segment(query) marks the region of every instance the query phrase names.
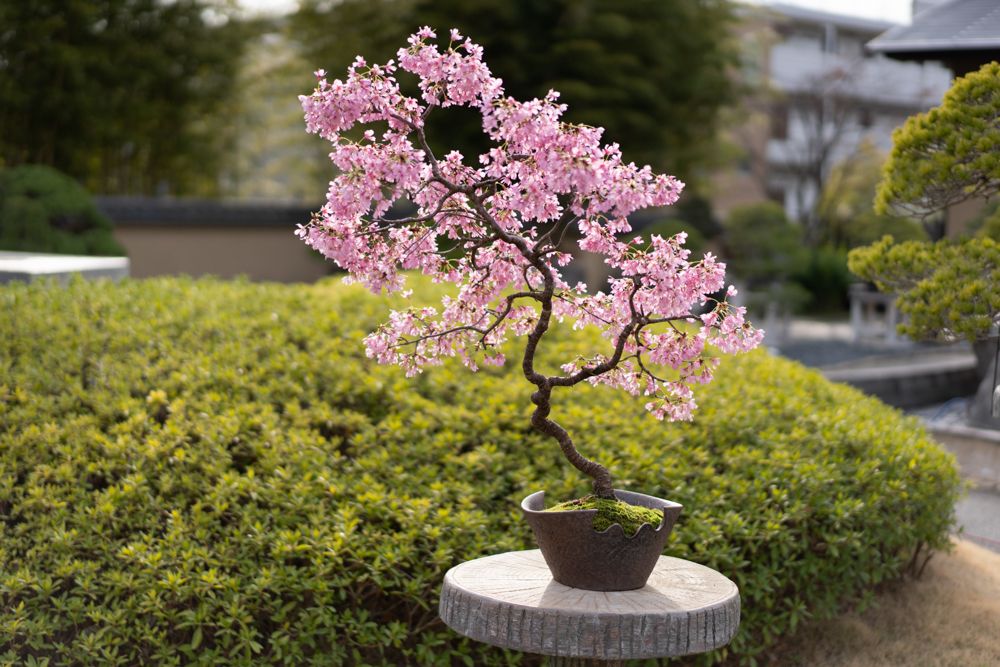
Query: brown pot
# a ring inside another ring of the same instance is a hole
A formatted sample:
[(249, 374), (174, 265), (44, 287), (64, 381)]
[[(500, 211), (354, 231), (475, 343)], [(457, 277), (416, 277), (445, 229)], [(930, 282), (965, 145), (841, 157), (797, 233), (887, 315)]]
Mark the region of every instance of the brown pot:
[(614, 494), (618, 499), (633, 505), (662, 510), (664, 517), (659, 526), (642, 525), (634, 536), (626, 537), (621, 526), (616, 523), (600, 533), (592, 528), (593, 517), (597, 510), (544, 511), (544, 491), (538, 491), (526, 497), (521, 504), (524, 515), (532, 529), (537, 543), (555, 581), (571, 587), (599, 591), (618, 591), (638, 589), (644, 586), (662, 552), (674, 524), (682, 509), (680, 504), (643, 494), (618, 490)]

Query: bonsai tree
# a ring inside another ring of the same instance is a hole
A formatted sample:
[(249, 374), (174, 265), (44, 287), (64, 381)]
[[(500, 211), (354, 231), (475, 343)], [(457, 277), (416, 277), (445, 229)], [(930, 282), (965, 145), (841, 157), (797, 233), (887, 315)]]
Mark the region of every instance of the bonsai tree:
[(849, 256), (849, 266), (852, 272), (874, 283), (880, 290), (897, 294), (899, 310), (908, 316), (908, 321), (899, 326), (899, 331), (916, 339), (952, 341), (964, 338), (972, 343), (977, 356), (980, 384), (969, 414), (973, 422), (981, 426), (1000, 428), (1000, 419), (992, 414), (992, 397), (997, 379), (995, 370), (997, 345), (995, 327), (1000, 320), (1000, 243), (986, 237), (955, 242), (944, 240), (935, 243), (912, 241), (896, 244), (890, 235), (870, 246), (853, 250)]
[(893, 133), (893, 148), (883, 168), (883, 175), (876, 192), (875, 213), (884, 214), (891, 211), (923, 218), (974, 197), (990, 197), (1000, 189), (1000, 70), (1000, 64), (994, 62), (983, 66), (980, 70), (957, 79), (946, 93), (940, 106), (911, 117)]
[[(301, 98), (308, 130), (332, 143), (331, 160), (340, 172), (330, 184), (326, 204), (297, 235), (374, 291), (403, 289), (406, 276), (400, 270), (420, 270), (437, 281), (456, 284), (457, 295), (444, 297), (440, 308), (424, 307), (391, 312), (387, 321), (365, 339), (366, 354), (379, 362), (401, 365), (409, 377), (447, 357), (459, 357), (469, 369), (505, 363), (504, 345), (510, 336), (526, 336), (520, 362), (525, 379), (534, 386), (532, 427), (555, 440), (570, 463), (592, 479), (595, 496), (614, 499), (611, 474), (603, 465), (580, 454), (567, 430), (551, 418), (553, 392), (585, 382), (608, 385), (649, 397), (645, 407), (658, 419), (690, 419), (695, 406), (691, 385), (709, 381), (719, 360), (709, 351), (709, 344), (728, 354), (756, 347), (763, 334), (744, 321), (744, 310), (707, 296), (724, 288), (724, 266), (709, 254), (690, 262), (683, 232), (670, 238), (618, 238), (631, 231), (627, 216), (641, 208), (674, 204), (684, 185), (675, 178), (623, 162), (617, 144), (601, 145), (602, 128), (562, 122), (557, 92), (525, 102), (504, 96), (502, 82), (491, 75), (478, 46), (452, 29), (446, 49), (437, 46), (435, 33), (425, 26), (409, 38), (409, 46), (398, 50), (398, 60), (370, 66), (359, 55), (343, 80), (329, 81), (320, 69), (315, 92)], [(492, 147), (470, 163), (457, 151), (439, 157), (430, 150), (424, 129), (429, 113), (450, 107), (466, 107), (479, 113)], [(608, 346), (589, 357), (565, 360), (560, 374), (548, 374), (536, 363), (539, 347), (552, 327), (559, 324), (577, 328), (592, 324), (603, 331)], [(568, 285), (559, 270), (574, 258), (559, 249), (568, 229), (577, 227), (580, 249), (601, 254), (619, 276), (611, 280), (608, 293), (589, 294), (586, 284)], [(404, 95), (395, 77), (400, 70), (417, 75), (420, 98)], [(390, 206), (407, 199), (418, 207), (413, 215), (393, 218)]]
[[(899, 309), (910, 318), (899, 329), (914, 338), (949, 340), (964, 338), (972, 342), (979, 358), (981, 382), (971, 413), (974, 423), (1000, 429), (1000, 417), (990, 414), (996, 376), (996, 327), (1000, 320), (1000, 245), (986, 236), (956, 242), (945, 240), (935, 243), (911, 241), (896, 245), (890, 236), (870, 246), (852, 251), (848, 262), (853, 272), (884, 290), (899, 294)], [(913, 116), (893, 134), (894, 144), (877, 191), (875, 206), (877, 214), (892, 210), (925, 217), (971, 198), (992, 196), (1000, 190), (1000, 64), (991, 63), (955, 81), (938, 108)]]

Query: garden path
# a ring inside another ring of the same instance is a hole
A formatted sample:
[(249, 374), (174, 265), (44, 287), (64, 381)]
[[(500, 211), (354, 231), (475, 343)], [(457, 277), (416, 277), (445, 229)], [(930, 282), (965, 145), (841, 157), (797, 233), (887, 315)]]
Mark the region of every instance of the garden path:
[(956, 512), (959, 524), (963, 529), (962, 537), (996, 552), (1000, 553), (1000, 493), (986, 489), (975, 489), (970, 491), (968, 496), (959, 501), (956, 507)]
[[(965, 343), (944, 350), (939, 346), (924, 345), (903, 341), (891, 344), (868, 341), (855, 342), (849, 322), (834, 320), (827, 321), (796, 319), (791, 321), (782, 340), (774, 346), (776, 352), (810, 366), (821, 368), (848, 368), (854, 365), (883, 368), (888, 365), (925, 364), (932, 358), (946, 364), (961, 356), (971, 357), (971, 352)], [(996, 485), (979, 485), (956, 505), (957, 523), (962, 529), (962, 537), (996, 552), (1000, 552), (1000, 489)], [(926, 420), (948, 420), (941, 413), (951, 406), (953, 412), (959, 409), (958, 400), (944, 405), (937, 404), (912, 411)], [(943, 445), (957, 455), (966, 472), (974, 468), (973, 461), (963, 459), (976, 456), (981, 460), (983, 452), (975, 452), (968, 448), (957, 448), (944, 441)]]

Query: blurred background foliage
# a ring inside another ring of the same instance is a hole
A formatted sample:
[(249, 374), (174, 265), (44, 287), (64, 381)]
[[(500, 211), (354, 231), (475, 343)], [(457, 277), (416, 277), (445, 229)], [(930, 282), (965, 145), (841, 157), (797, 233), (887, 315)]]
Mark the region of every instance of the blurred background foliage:
[[(301, 0), (288, 15), (249, 15), (237, 0), (7, 0), (0, 9), (0, 170), (34, 163), (55, 168), (96, 194), (248, 198), (318, 203), (333, 175), (324, 143), (304, 132), (298, 96), (310, 92), (317, 67), (339, 76), (359, 52), (372, 62), (388, 60), (417, 26), (430, 24), (443, 34), (453, 25), (485, 47), (487, 62), (512, 96), (531, 99), (556, 88), (568, 105), (567, 120), (606, 127), (605, 140), (620, 143), (626, 158), (676, 175), (689, 184), (678, 205), (633, 222), (637, 233), (671, 235), (684, 230), (695, 257), (709, 250), (729, 261), (734, 278), (795, 310), (817, 312), (842, 311), (847, 301), (847, 251), (890, 234), (898, 240), (922, 240), (927, 235), (914, 220), (875, 213), (872, 206), (883, 157), (874, 146), (863, 146), (832, 169), (817, 204), (818, 233), (803, 237), (797, 224), (764, 203), (719, 214), (712, 206), (720, 198), (711, 180), (714, 170), (740, 161), (722, 127), (747, 110), (747, 95), (753, 93), (738, 39), (742, 10), (730, 0), (495, 0)], [(449, 108), (431, 114), (431, 142), (437, 150), (458, 148), (470, 158), (486, 148), (477, 113)], [(986, 212), (969, 229), (1000, 235), (1000, 219)], [(404, 75), (402, 83), (415, 93), (415, 82)], [(58, 228), (41, 234), (55, 239)]]
[(1000, 201), (994, 200), (985, 207), (969, 224), (970, 231), (977, 237), (987, 237), (1000, 242)]
[(113, 237), (111, 221), (97, 210), (88, 192), (73, 179), (51, 168), (38, 165), (28, 165), (0, 171), (0, 248), (9, 250), (90, 255), (122, 256), (125, 251)]
[[(550, 88), (559, 91), (568, 107), (567, 120), (604, 127), (606, 140), (620, 143), (626, 159), (674, 173), (686, 181), (696, 180), (700, 168), (710, 163), (715, 155), (718, 115), (723, 106), (735, 102), (736, 87), (727, 69), (737, 64), (737, 53), (728, 35), (733, 18), (731, 4), (725, 0), (633, 0), (629, 2), (565, 0), (481, 0), (475, 3), (464, 0), (302, 0), (300, 11), (291, 18), (291, 32), (302, 42), (308, 60), (338, 74), (361, 52), (371, 63), (390, 59), (417, 25), (433, 26), (445, 40), (447, 28), (455, 27), (484, 47), (486, 60), (495, 75), (503, 79), (506, 93), (522, 100), (544, 96)], [(437, 114), (430, 136), (446, 136), (446, 146), (459, 148), (467, 156), (480, 153), (485, 146), (478, 114), (447, 110)]]
[(56, 166), (92, 190), (108, 194), (169, 192), (213, 195), (218, 189), (216, 177), (236, 136), (227, 131), (227, 104), (232, 94), (249, 25), (230, 19), (232, 7), (199, 0), (178, 0), (168, 3), (151, 0), (33, 0), (29, 2), (0, 2), (0, 155), (5, 166), (31, 163)]
[[(611, 1), (552, 0), (548, 2), (484, 0), (479, 2), (394, 0), (303, 1), (290, 16), (247, 19), (234, 0), (42, 0), (0, 3), (0, 165), (39, 164), (55, 166), (101, 194), (316, 196), (315, 184), (330, 180), (319, 141), (306, 143), (296, 97), (311, 90), (313, 70), (322, 66), (336, 76), (360, 52), (372, 62), (391, 58), (416, 26), (457, 27), (485, 47), (487, 60), (512, 95), (528, 99), (558, 88), (570, 107), (569, 120), (605, 126), (607, 140), (620, 142), (627, 158), (678, 174), (690, 182), (713, 159), (719, 109), (735, 101), (735, 86), (726, 70), (736, 63), (736, 52), (727, 36), (733, 13), (727, 0)], [(457, 146), (469, 156), (484, 146), (479, 120), (474, 113), (451, 110), (439, 114), (435, 134), (446, 137), (438, 147)], [(258, 171), (275, 180), (276, 188), (257, 188)]]
[(916, 240), (927, 240), (928, 236), (923, 227), (915, 220), (885, 213), (879, 214), (874, 211), (873, 204), (885, 156), (870, 143), (863, 143), (857, 153), (834, 168), (826, 182), (818, 206), (819, 217), (823, 222), (820, 244), (844, 248), (852, 248), (873, 243), (888, 234), (901, 241)]

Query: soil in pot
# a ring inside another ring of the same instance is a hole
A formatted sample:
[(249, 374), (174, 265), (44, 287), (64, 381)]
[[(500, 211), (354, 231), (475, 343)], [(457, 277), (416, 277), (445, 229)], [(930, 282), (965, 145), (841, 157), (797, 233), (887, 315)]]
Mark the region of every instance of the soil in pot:
[(621, 526), (626, 537), (633, 537), (643, 524), (648, 524), (655, 528), (659, 526), (664, 518), (662, 510), (629, 504), (617, 499), (606, 499), (589, 495), (581, 498), (561, 503), (545, 510), (551, 512), (579, 510), (597, 510), (592, 523), (594, 530), (598, 532), (603, 532), (612, 525), (617, 524)]

